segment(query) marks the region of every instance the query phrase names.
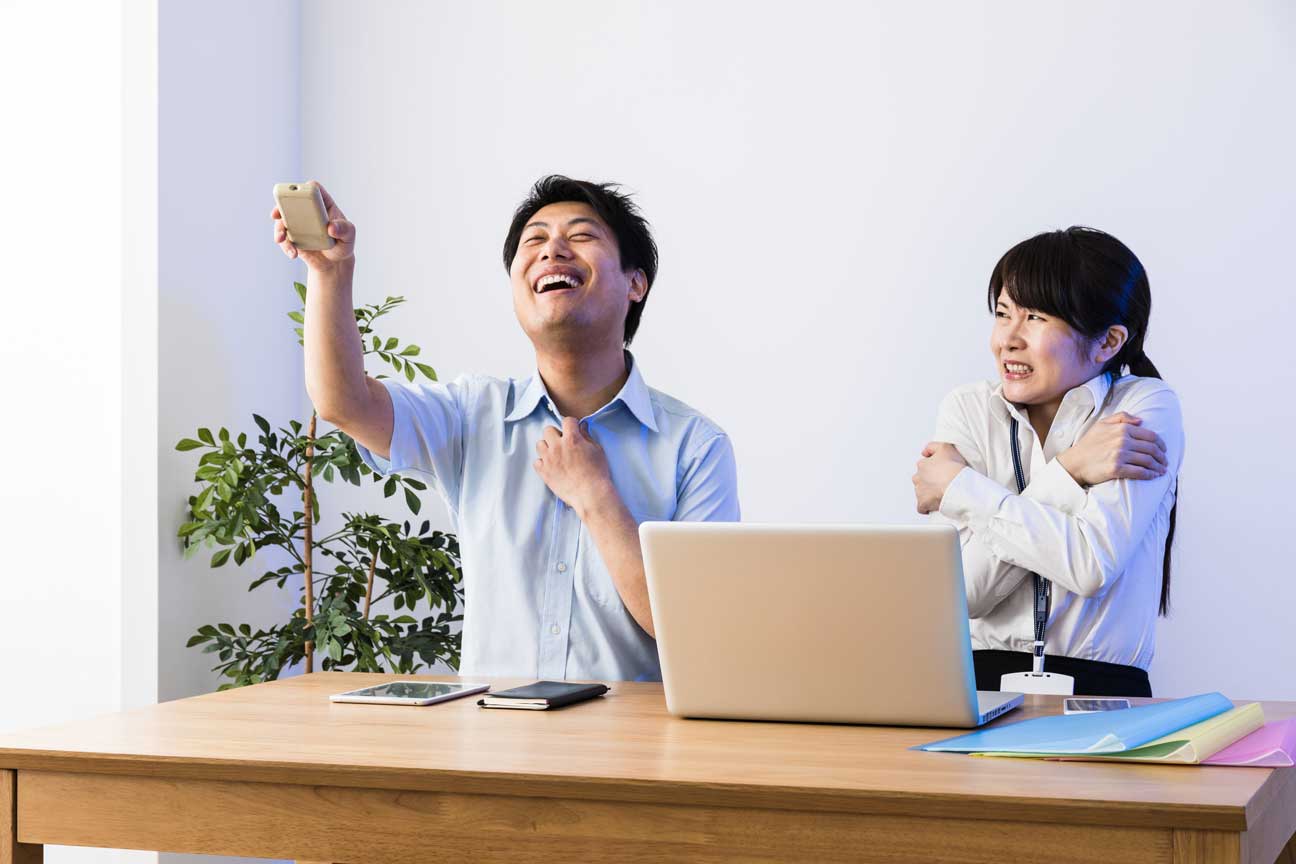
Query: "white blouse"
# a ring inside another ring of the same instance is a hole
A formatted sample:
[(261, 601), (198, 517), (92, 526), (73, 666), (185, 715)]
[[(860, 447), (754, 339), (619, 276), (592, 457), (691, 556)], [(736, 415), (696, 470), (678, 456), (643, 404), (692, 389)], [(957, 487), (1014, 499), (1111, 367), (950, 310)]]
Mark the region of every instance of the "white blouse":
[[(1003, 399), (1001, 383), (979, 382), (958, 388), (943, 399), (933, 440), (954, 444), (969, 465), (947, 487), (938, 513), (959, 529), (973, 649), (1033, 651), (1033, 580), (1027, 577), (1034, 571), (1053, 581), (1052, 600), (1046, 635), (1046, 653), (1147, 668), (1152, 661), (1165, 545), (1184, 447), (1181, 410), (1177, 394), (1160, 379), (1101, 374), (1066, 394), (1042, 446), (1029, 422), (1027, 411)], [(1097, 420), (1123, 411), (1142, 418), (1144, 428), (1156, 431), (1165, 442), (1168, 471), (1154, 480), (1113, 480), (1085, 489), (1056, 461), (1056, 456), (1073, 445)], [(1010, 421), (1016, 417), (1027, 485), (1023, 494), (1017, 494), (1010, 445)]]

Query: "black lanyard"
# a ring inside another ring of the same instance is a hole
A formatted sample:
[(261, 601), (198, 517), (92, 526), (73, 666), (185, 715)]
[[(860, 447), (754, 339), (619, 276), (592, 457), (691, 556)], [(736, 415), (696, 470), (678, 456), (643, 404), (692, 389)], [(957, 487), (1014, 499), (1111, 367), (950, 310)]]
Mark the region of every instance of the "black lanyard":
[[(1034, 581), (1034, 671), (1038, 673), (1043, 671), (1043, 665), (1045, 645), (1045, 633), (1050, 607), (1051, 582), (1037, 573), (1032, 573)], [(1016, 482), (1019, 494), (1023, 493), (1026, 486), (1018, 439), (1018, 421), (1014, 416), (1011, 420), (1011, 449)]]

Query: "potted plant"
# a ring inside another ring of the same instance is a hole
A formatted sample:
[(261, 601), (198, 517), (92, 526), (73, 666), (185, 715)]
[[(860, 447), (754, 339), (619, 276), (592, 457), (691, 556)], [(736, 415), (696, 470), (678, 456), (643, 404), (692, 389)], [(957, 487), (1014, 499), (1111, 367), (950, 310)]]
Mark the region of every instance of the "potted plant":
[[(400, 491), (409, 510), (418, 515), (426, 485), (410, 477), (379, 477), (361, 462), (354, 440), (338, 429), (319, 435), (314, 411), (305, 423), (291, 419), (286, 427), (274, 428), (263, 416), (254, 414), (255, 434), (203, 427), (176, 445), (179, 451), (202, 451), (195, 476), (200, 488), (188, 501), (188, 518), (177, 532), (187, 556), (211, 549), (210, 564), (215, 569), (231, 562), (240, 567), (256, 561), (259, 550), (279, 550), (283, 565), (261, 572), (248, 587), (249, 592), (270, 583), (282, 588), (290, 581), (299, 586), (303, 601), (289, 619), (265, 629), (226, 623), (202, 625), (186, 644), (217, 655), (222, 690), (277, 678), (284, 669), (303, 661), (306, 673), (314, 670), (316, 651), (322, 653), (321, 669), (410, 673), (438, 661), (459, 668), (462, 587), (457, 537), (405, 519), (392, 520), (376, 514), (341, 512), (341, 526), (320, 535), (320, 482), (359, 485), (370, 476), (389, 499)], [(420, 374), (435, 381), (434, 368), (417, 360), (420, 347), (376, 335), (374, 323), (405, 301), (403, 297), (387, 297), (383, 303), (354, 309), (366, 357), (373, 356), (412, 382)], [(301, 345), (306, 285), (293, 283), (304, 308), (289, 314)], [(396, 614), (372, 614), (372, 606), (390, 598)]]

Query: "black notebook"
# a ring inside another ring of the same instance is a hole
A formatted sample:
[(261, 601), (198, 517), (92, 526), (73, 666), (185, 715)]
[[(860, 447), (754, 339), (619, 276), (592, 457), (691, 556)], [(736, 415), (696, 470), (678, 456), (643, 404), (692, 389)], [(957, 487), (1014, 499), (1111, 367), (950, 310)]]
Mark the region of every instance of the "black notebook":
[(479, 706), (489, 708), (510, 708), (532, 710), (543, 710), (560, 707), (598, 697), (609, 691), (607, 685), (545, 681), (538, 681), (532, 684), (491, 693), (478, 701)]

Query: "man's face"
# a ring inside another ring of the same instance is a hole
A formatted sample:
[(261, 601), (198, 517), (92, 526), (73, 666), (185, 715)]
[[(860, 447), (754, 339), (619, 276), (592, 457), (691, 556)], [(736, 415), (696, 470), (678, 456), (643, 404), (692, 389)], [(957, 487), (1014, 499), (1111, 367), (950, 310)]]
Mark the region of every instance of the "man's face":
[(510, 271), (515, 312), (521, 326), (534, 343), (598, 343), (610, 339), (621, 341), (628, 305), (643, 298), (647, 287), (643, 272), (636, 270), (628, 273), (622, 270), (618, 245), (614, 234), (586, 203), (564, 202), (541, 207), (524, 227)]

